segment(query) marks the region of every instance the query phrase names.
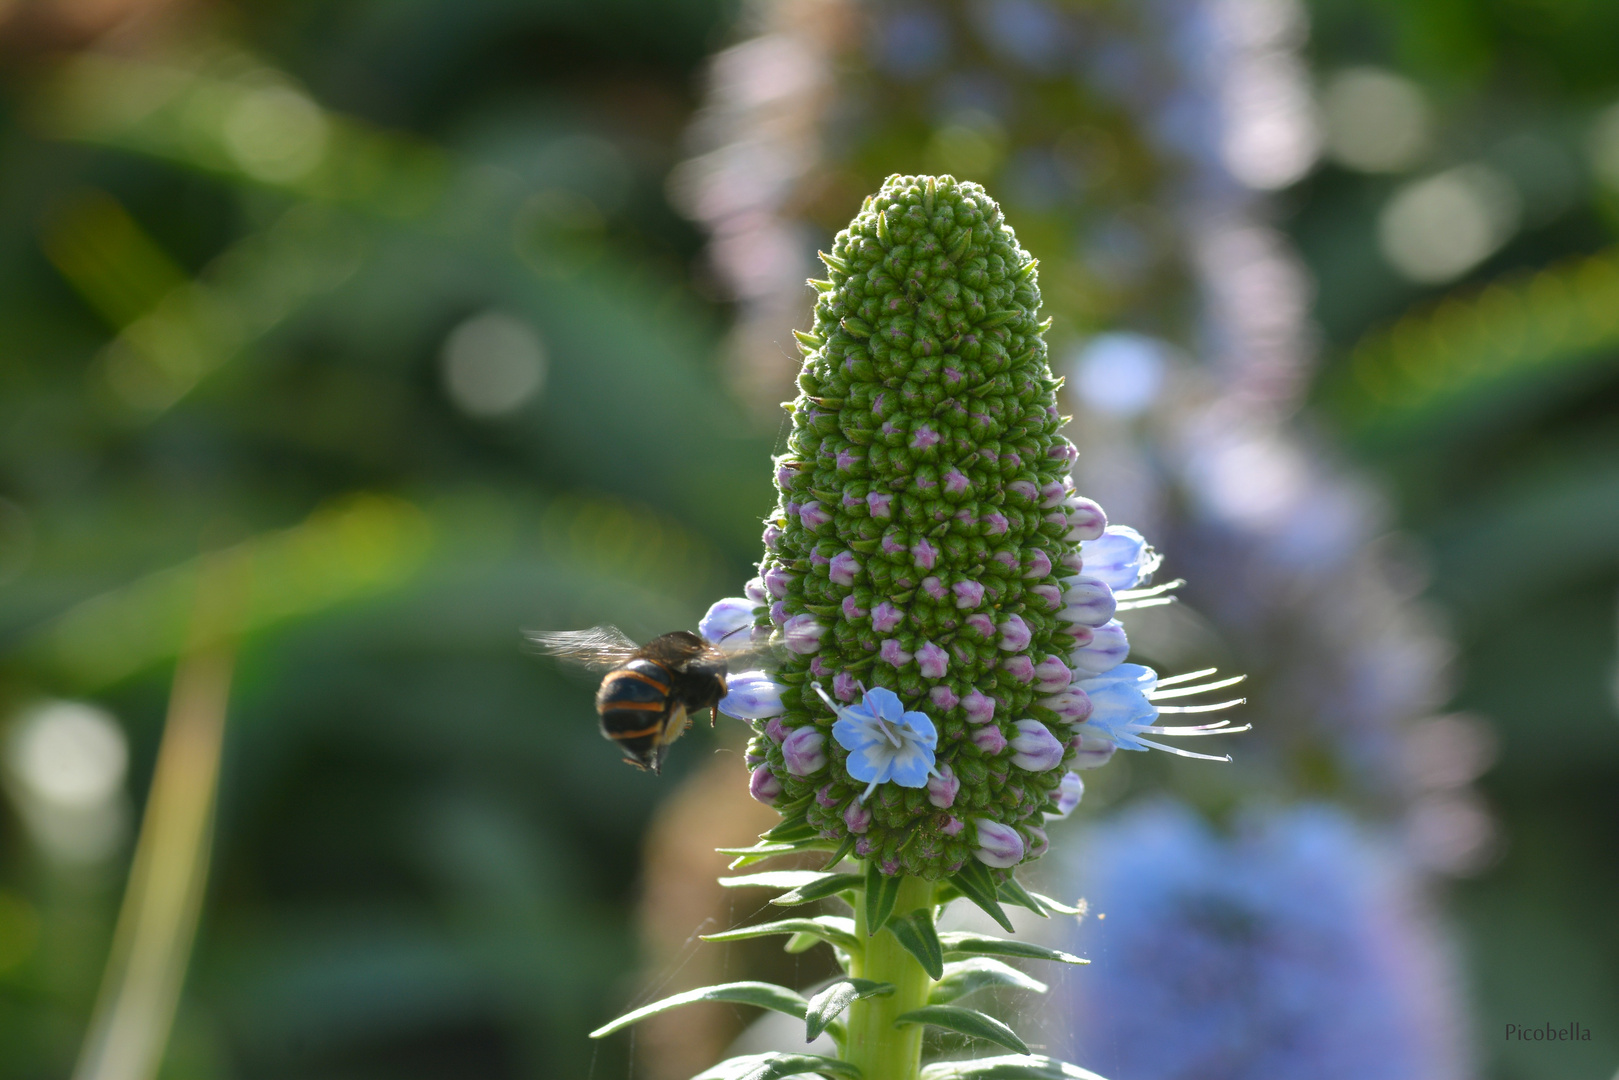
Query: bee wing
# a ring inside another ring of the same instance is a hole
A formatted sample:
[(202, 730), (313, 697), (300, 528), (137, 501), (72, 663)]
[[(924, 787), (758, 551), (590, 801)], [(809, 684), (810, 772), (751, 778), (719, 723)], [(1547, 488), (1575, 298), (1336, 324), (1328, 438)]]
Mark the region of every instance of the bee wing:
[(773, 648), (763, 641), (743, 647), (724, 647), (721, 652), (731, 672), (757, 669), (767, 671), (774, 671), (783, 662), (781, 649)]
[(584, 630), (572, 631), (526, 631), (525, 636), (533, 647), (546, 654), (555, 656), (564, 662), (596, 671), (605, 671), (621, 666), (634, 656), (640, 649), (635, 642), (610, 624)]

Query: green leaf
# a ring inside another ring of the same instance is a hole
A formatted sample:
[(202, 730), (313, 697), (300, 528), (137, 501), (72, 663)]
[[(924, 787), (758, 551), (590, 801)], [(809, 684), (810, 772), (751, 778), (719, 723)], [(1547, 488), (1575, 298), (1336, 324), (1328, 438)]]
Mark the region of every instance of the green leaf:
[(945, 1004), (988, 987), (1012, 987), (1043, 993), (1049, 989), (1046, 984), (1003, 962), (986, 957), (979, 956), (945, 965), (942, 976), (929, 993), (928, 1004)]
[(946, 957), (969, 955), (995, 955), (1047, 960), (1072, 964), (1087, 964), (1091, 962), (1066, 952), (1030, 943), (970, 933), (952, 932), (939, 935)]
[(1049, 917), (1048, 913), (1044, 906), (1018, 882), (1011, 875), (999, 885), (998, 892), (1000, 898), (1008, 902), (1025, 908), (1034, 912), (1043, 918)]
[(854, 920), (844, 917), (827, 915), (813, 918), (790, 918), (702, 936), (702, 940), (710, 942), (726, 942), (782, 934), (811, 934), (834, 945), (851, 950), (859, 950), (863, 944), (855, 933)]
[(1003, 1056), (964, 1061), (941, 1062), (925, 1067), (921, 1073), (921, 1080), (1105, 1080), (1097, 1074), (1062, 1061), (1042, 1056)]
[(1073, 907), (1055, 900), (1043, 894), (1030, 892), (1029, 894), (1042, 905), (1054, 913), (1073, 915), (1084, 915), (1088, 909), (1086, 903), (1082, 898)]
[(769, 1052), (728, 1059), (695, 1076), (691, 1080), (781, 1080), (786, 1077), (810, 1073), (860, 1080), (861, 1074), (857, 1066), (820, 1055)]
[(836, 981), (809, 1000), (806, 1013), (806, 1041), (812, 1041), (854, 1001), (862, 998), (892, 994), (895, 988), (893, 984), (857, 978), (847, 978)]
[(785, 870), (783, 871), (768, 871), (740, 876), (719, 878), (718, 883), (724, 888), (757, 887), (784, 889), (796, 889), (830, 876), (819, 871), (797, 870)]
[(823, 939), (813, 933), (793, 933), (783, 945), (783, 951), (789, 954), (799, 954), (805, 952), (821, 943)]
[(748, 981), (709, 986), (671, 996), (623, 1015), (590, 1033), (590, 1038), (596, 1039), (604, 1037), (649, 1017), (684, 1005), (706, 1001), (728, 1002), (752, 1005), (781, 1012), (799, 1019), (803, 1018), (808, 1003), (802, 996), (792, 990), (769, 983)]
[(760, 835), (761, 840), (772, 842), (785, 842), (794, 843), (806, 840), (819, 838), (819, 829), (808, 823), (804, 815), (800, 813), (784, 820)]
[(821, 869), (825, 871), (830, 871), (853, 851), (857, 838), (853, 835), (848, 835), (833, 853), (831, 858)]
[(997, 1043), (1021, 1054), (1028, 1054), (1028, 1046), (1004, 1023), (977, 1010), (945, 1005), (930, 1005), (901, 1014), (895, 1021), (896, 1026), (907, 1023), (926, 1024), (947, 1029), (969, 1036)]
[(868, 936), (874, 935), (885, 924), (892, 912), (897, 899), (902, 879), (900, 875), (889, 876), (882, 873), (876, 860), (867, 863), (865, 882), (865, 911)]
[(985, 911), (1008, 932), (1014, 931), (1013, 924), (998, 903), (998, 888), (989, 868), (975, 859), (969, 858), (961, 871), (952, 876), (949, 880), (964, 896)]
[(825, 847), (817, 842), (796, 841), (798, 842), (763, 842), (747, 848), (715, 848), (718, 853), (737, 856), (729, 865), (728, 869), (740, 869), (779, 855), (790, 854)]
[(828, 874), (816, 871), (819, 879), (796, 888), (773, 899), (771, 903), (782, 906), (789, 906), (806, 903), (832, 896), (845, 891), (860, 888), (864, 883), (864, 879), (855, 874)]
[(906, 950), (914, 956), (932, 979), (940, 979), (943, 974), (943, 951), (937, 934), (931, 909), (921, 908), (902, 916), (890, 918), (888, 928)]

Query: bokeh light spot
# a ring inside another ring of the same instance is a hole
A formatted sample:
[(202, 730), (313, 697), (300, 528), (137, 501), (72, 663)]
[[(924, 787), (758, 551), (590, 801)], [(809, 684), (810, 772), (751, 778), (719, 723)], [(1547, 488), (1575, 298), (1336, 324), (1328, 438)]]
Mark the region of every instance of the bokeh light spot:
[(1396, 192), (1378, 217), (1378, 239), (1385, 258), (1403, 276), (1418, 283), (1437, 284), (1459, 277), (1498, 250), (1515, 232), (1521, 215), (1521, 201), (1510, 179), (1485, 166), (1470, 163), (1408, 185)]
[(223, 131), (225, 148), (239, 167), (253, 178), (270, 183), (285, 183), (301, 179), (313, 171), (324, 157), (329, 135), (329, 124), (318, 105), (302, 93), (284, 86), (270, 86), (248, 92), (235, 106), (225, 120)]
[(1417, 162), (1429, 147), (1431, 128), (1430, 109), (1420, 87), (1408, 79), (1380, 69), (1360, 67), (1340, 71), (1327, 82), (1321, 98), (1327, 152), (1333, 160), (1349, 168), (1367, 172), (1393, 172), (1408, 168)]
[(1126, 417), (1138, 415), (1149, 407), (1160, 392), (1167, 367), (1168, 346), (1156, 338), (1132, 332), (1116, 332), (1098, 335), (1079, 348), (1074, 356), (1070, 369), (1073, 385), (1086, 404), (1098, 412)]
[(542, 391), (547, 370), (547, 358), (543, 343), (529, 324), (508, 314), (490, 310), (474, 316), (459, 324), (446, 338), (440, 357), (445, 390), (456, 407), (477, 418), (492, 418), (511, 414), (535, 398)]

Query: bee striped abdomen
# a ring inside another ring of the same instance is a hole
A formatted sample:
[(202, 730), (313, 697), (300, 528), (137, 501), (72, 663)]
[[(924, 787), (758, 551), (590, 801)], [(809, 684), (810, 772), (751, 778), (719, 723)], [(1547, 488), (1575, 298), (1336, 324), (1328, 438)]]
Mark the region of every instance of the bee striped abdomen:
[(644, 752), (657, 742), (660, 731), (667, 722), (671, 676), (667, 669), (654, 661), (638, 658), (611, 672), (604, 678), (595, 698), (603, 733), (624, 745), (626, 750)]

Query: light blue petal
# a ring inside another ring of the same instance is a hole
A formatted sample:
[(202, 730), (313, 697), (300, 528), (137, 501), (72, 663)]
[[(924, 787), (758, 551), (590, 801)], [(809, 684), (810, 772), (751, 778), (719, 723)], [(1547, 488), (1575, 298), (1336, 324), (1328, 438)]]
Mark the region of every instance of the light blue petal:
[(895, 758), (891, 779), (902, 786), (912, 788), (925, 787), (933, 764), (934, 755), (917, 748), (912, 748)]
[(927, 715), (921, 712), (903, 712), (903, 720), (916, 734), (916, 738), (930, 747), (936, 745), (937, 735), (935, 726)]
[(866, 693), (862, 705), (891, 723), (901, 723), (904, 713), (903, 704), (895, 692), (883, 687), (874, 687)]
[(847, 771), (852, 778), (863, 783), (868, 783), (874, 780), (881, 782), (887, 778), (884, 774), (888, 766), (888, 755), (883, 755), (874, 748), (865, 748), (850, 753), (846, 763)]
[(869, 719), (858, 719), (849, 717), (847, 709), (844, 715), (833, 724), (832, 731), (835, 740), (848, 751), (858, 751), (879, 742), (887, 744), (886, 740)]

